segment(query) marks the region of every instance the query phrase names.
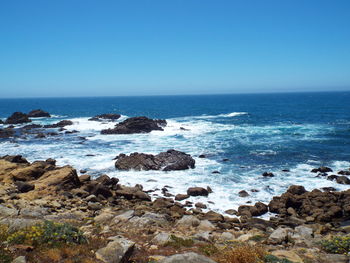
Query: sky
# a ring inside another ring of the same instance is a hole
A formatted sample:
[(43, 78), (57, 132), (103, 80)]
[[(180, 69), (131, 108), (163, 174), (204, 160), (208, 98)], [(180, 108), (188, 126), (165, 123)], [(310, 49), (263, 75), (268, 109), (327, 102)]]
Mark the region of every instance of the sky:
[(0, 97), (111, 96), (243, 93), (350, 90), (350, 0), (345, 0), (189, 0), (128, 0), (122, 1), (94, 0), (2, 0), (0, 4)]

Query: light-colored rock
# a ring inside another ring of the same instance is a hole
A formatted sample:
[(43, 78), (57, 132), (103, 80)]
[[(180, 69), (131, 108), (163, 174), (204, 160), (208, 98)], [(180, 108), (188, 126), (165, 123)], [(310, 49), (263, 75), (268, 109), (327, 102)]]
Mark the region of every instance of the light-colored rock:
[(115, 215), (109, 212), (104, 212), (94, 218), (94, 221), (99, 224), (106, 223), (106, 222), (110, 222), (110, 221), (114, 216)]
[(14, 208), (10, 208), (2, 205), (0, 205), (0, 217), (7, 217), (14, 216), (18, 215), (18, 210)]
[(48, 210), (47, 208), (37, 207), (27, 207), (29, 208), (24, 208), (20, 210), (20, 215), (21, 215), (25, 217), (42, 218), (46, 215), (48, 215)]
[(2, 220), (0, 220), (0, 224), (6, 225), (9, 227), (9, 231), (11, 232), (26, 228), (37, 224), (43, 221), (36, 219), (14, 218), (6, 218)]
[(124, 222), (129, 220), (130, 219), (134, 216), (134, 210), (129, 210), (119, 215), (115, 216), (113, 220), (112, 219), (113, 223), (115, 223)]
[(181, 219), (177, 221), (176, 226), (185, 228), (196, 227), (200, 225), (200, 221), (197, 217), (190, 215), (184, 215)]
[(199, 226), (197, 228), (198, 230), (207, 231), (211, 231), (216, 229), (214, 225), (208, 220), (201, 220)]
[(193, 237), (193, 239), (200, 241), (202, 241), (209, 242), (212, 238), (209, 231), (204, 231), (206, 232), (200, 232), (196, 233)]
[(163, 245), (167, 243), (169, 240), (170, 242), (170, 235), (169, 233), (161, 232), (159, 233), (152, 239), (152, 243), (159, 245)]
[(173, 255), (160, 260), (158, 263), (214, 263), (216, 262), (207, 257), (191, 252), (190, 253), (178, 254)]
[(294, 235), (293, 233), (292, 238), (297, 238), (308, 239), (312, 238), (313, 230), (312, 228), (304, 226), (297, 226), (294, 230)]
[(253, 233), (245, 233), (247, 234), (240, 235), (236, 240), (241, 242), (245, 242), (251, 239), (254, 235)]
[(288, 234), (288, 233), (293, 231), (291, 230), (293, 229), (280, 227), (278, 228), (272, 232), (268, 239), (268, 242), (275, 245), (280, 244), (287, 240)]
[(109, 242), (106, 247), (99, 249), (95, 254), (97, 259), (102, 261), (106, 263), (121, 263), (128, 262), (128, 260), (132, 254), (133, 251), (135, 246), (135, 243), (121, 236), (113, 237), (113, 241)]
[(148, 212), (141, 217), (134, 217), (129, 220), (130, 224), (133, 224), (134, 226), (143, 227), (154, 225), (161, 226), (167, 225), (168, 223), (168, 222), (165, 217), (165, 215)]
[(222, 240), (227, 241), (234, 240), (235, 238), (235, 236), (230, 232), (223, 232), (220, 237)]
[(25, 256), (20, 256), (16, 258), (11, 262), (14, 263), (26, 263), (27, 262)]
[(286, 259), (292, 261), (294, 263), (303, 263), (303, 261), (296, 253), (292, 251), (282, 250), (274, 250), (276, 251), (272, 251), (271, 254), (277, 257), (282, 259)]

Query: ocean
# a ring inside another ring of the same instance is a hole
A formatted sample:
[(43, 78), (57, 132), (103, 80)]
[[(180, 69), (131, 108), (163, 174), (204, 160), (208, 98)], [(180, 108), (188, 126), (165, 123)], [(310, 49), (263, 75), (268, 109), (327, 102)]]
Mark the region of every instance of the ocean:
[[(240, 205), (259, 201), (268, 203), (273, 196), (282, 194), (291, 184), (303, 185), (308, 190), (325, 187), (333, 187), (339, 190), (349, 189), (348, 185), (341, 185), (309, 171), (313, 168), (327, 165), (335, 171), (350, 168), (350, 92), (323, 92), (319, 93), (251, 94), (223, 95), (124, 97), (11, 99), (0, 99), (0, 118), (4, 119), (16, 111), (28, 112), (39, 108), (49, 112), (54, 117), (34, 119), (34, 123), (44, 124), (53, 123), (63, 119), (73, 120), (74, 125), (66, 126), (66, 130), (76, 130), (80, 132), (38, 139), (30, 135), (22, 138), (10, 139), (0, 139), (0, 155), (8, 155), (20, 154), (31, 161), (50, 158), (56, 159), (58, 165), (71, 165), (79, 171), (85, 168), (93, 177), (105, 174), (119, 178), (121, 184), (128, 185), (142, 184), (145, 190), (154, 190), (152, 197), (163, 196), (160, 189), (167, 185), (171, 194), (185, 193), (188, 187), (196, 186), (211, 187), (213, 191), (208, 197), (190, 197), (189, 201), (206, 203), (209, 209), (222, 212), (228, 209), (236, 209)], [(156, 154), (169, 149), (176, 149), (192, 155), (196, 161), (195, 169), (168, 172), (158, 171), (116, 171), (113, 158), (121, 153), (139, 152)], [(163, 131), (154, 131), (149, 134), (117, 135), (101, 135), (99, 130), (115, 126), (113, 122), (106, 122), (87, 121), (90, 117), (104, 113), (118, 113), (122, 115), (121, 121), (129, 117), (140, 116), (167, 120), (168, 124)], [(262, 172), (272, 172), (275, 176), (267, 179), (262, 176)], [(240, 198), (238, 194), (242, 190), (248, 191), (249, 196)], [(207, 158), (198, 158), (203, 153)], [(290, 172), (282, 172), (286, 168)]]

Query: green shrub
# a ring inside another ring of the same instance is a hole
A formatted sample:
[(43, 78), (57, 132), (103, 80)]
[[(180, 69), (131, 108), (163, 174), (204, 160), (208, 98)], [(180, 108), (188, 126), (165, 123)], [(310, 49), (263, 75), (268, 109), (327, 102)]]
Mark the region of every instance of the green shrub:
[(219, 250), (216, 246), (212, 244), (207, 244), (209, 245), (204, 245), (199, 247), (199, 250), (204, 254), (208, 256), (211, 256), (219, 252)]
[(350, 252), (350, 236), (336, 236), (338, 237), (333, 237), (333, 238), (329, 240), (325, 240), (321, 242), (322, 249), (329, 253), (342, 254), (346, 254)]
[(78, 228), (66, 223), (57, 223), (50, 221), (45, 221), (45, 222), (17, 231), (8, 236), (7, 241), (11, 244), (26, 244), (36, 246), (40, 245), (55, 246), (62, 243), (69, 244), (81, 244), (86, 242), (86, 239)]
[(287, 259), (281, 259), (273, 255), (266, 255), (264, 259), (264, 262), (267, 263), (293, 263), (293, 262)]
[(171, 234), (170, 239), (165, 245), (166, 246), (171, 246), (176, 248), (185, 247), (189, 247), (193, 246), (194, 242), (192, 239), (185, 239), (180, 237), (174, 236), (176, 235), (172, 235)]

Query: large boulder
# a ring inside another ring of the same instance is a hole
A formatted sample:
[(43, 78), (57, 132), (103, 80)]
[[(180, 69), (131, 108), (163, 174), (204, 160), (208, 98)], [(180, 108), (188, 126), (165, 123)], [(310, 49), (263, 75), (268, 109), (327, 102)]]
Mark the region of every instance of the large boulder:
[(129, 155), (121, 154), (117, 157), (117, 160), (115, 164), (115, 167), (120, 170), (161, 170), (165, 171), (178, 170), (184, 170), (195, 167), (195, 160), (189, 155), (185, 153), (179, 151), (173, 150), (168, 150), (167, 152), (163, 152), (157, 155), (148, 154), (140, 153), (133, 153)]
[(31, 122), (28, 115), (24, 113), (20, 112), (14, 112), (11, 116), (6, 119), (5, 123), (8, 124), (19, 124)]
[(103, 121), (107, 120), (110, 121), (114, 121), (120, 118), (122, 116), (119, 114), (100, 114), (102, 115), (97, 115), (93, 117), (88, 119), (90, 121)]
[(189, 189), (188, 187), (187, 194), (189, 196), (208, 196), (209, 192), (208, 190), (202, 187), (190, 187)]
[(35, 109), (37, 110), (33, 110), (28, 113), (28, 116), (31, 117), (35, 118), (40, 117), (51, 117), (51, 115), (47, 112), (44, 111), (40, 109)]
[(162, 131), (164, 126), (168, 123), (164, 120), (160, 120), (156, 119), (155, 120), (147, 118), (148, 117), (132, 117), (134, 118), (129, 118), (124, 121), (117, 124), (116, 125), (113, 129), (106, 129), (101, 131), (101, 134), (123, 134), (144, 133), (148, 133), (154, 130), (158, 130)]
[(96, 258), (101, 261), (107, 263), (127, 263), (133, 252), (135, 245), (135, 243), (121, 236), (113, 237), (113, 241), (108, 243), (107, 246), (100, 249), (96, 252)]

